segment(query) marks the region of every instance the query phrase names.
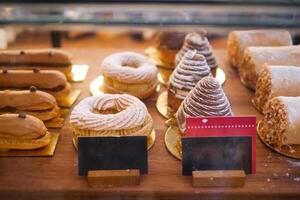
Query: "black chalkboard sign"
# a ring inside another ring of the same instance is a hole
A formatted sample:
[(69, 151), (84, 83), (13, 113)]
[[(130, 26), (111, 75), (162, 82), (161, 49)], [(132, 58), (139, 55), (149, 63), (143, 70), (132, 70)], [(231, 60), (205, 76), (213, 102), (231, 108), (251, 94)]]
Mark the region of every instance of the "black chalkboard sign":
[(78, 172), (80, 176), (85, 176), (89, 170), (106, 170), (129, 169), (139, 169), (141, 174), (146, 174), (148, 171), (147, 143), (147, 136), (126, 136), (122, 137), (78, 137)]
[(246, 174), (250, 174), (252, 171), (252, 137), (248, 136), (242, 136), (240, 137), (236, 136), (232, 137), (182, 137), (182, 175), (187, 176), (191, 175), (192, 171), (199, 170), (244, 170)]

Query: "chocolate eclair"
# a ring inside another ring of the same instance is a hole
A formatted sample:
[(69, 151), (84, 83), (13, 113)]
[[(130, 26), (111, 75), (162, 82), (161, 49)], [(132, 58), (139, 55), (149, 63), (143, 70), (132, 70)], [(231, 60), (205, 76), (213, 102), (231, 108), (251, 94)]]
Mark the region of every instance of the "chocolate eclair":
[(67, 52), (62, 50), (54, 49), (28, 49), (24, 50), (4, 50), (0, 51), (0, 69), (4, 69), (4, 68), (8, 69), (23, 70), (29, 70), (34, 67), (38, 67), (43, 70), (51, 69), (52, 70), (58, 70), (62, 72), (67, 76), (71, 75), (72, 56)]
[(51, 94), (56, 98), (60, 98), (66, 94), (70, 92), (70, 86), (67, 82), (66, 78), (64, 74), (58, 71), (52, 70), (40, 70), (36, 68), (32, 70), (3, 70), (0, 73), (0, 89), (3, 90), (7, 89), (24, 90), (28, 90), (31, 86), (35, 86), (39, 90), (41, 90)]
[(44, 124), (41, 120), (35, 117), (30, 115), (26, 115), (24, 112), (19, 114), (6, 114), (0, 115), (0, 149), (35, 149), (43, 147), (49, 144), (51, 140), (50, 134)]
[(59, 107), (58, 107), (55, 99), (52, 95), (45, 92), (39, 91), (33, 86), (28, 90), (22, 90), (18, 91), (12, 90), (8, 90), (0, 91), (0, 112), (9, 113), (19, 113), (24, 112), (31, 115), (36, 117), (43, 121), (51, 120), (59, 115)]

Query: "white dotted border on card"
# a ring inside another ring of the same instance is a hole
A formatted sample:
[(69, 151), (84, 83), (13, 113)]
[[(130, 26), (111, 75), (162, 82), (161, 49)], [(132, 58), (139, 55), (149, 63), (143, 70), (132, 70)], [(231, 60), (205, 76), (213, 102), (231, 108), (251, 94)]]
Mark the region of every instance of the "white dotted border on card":
[(246, 124), (244, 125), (213, 125), (197, 126), (189, 126), (186, 128), (191, 129), (210, 129), (215, 128), (213, 129), (222, 128), (255, 128), (255, 125)]

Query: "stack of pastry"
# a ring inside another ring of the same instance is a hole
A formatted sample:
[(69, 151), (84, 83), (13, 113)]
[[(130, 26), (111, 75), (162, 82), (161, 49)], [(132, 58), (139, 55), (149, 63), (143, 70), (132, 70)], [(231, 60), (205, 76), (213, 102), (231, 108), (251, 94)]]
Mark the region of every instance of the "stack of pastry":
[(125, 94), (103, 94), (101, 95), (89, 97), (81, 101), (73, 110), (70, 117), (70, 123), (72, 124), (74, 131), (74, 137), (76, 144), (78, 136), (139, 136), (137, 135), (146, 136), (150, 136), (153, 130), (153, 121), (144, 103), (137, 98), (133, 96)]
[(28, 90), (22, 90), (18, 91), (14, 90), (8, 90), (0, 91), (0, 113), (21, 113), (23, 112), (34, 116), (43, 121), (47, 121), (57, 117), (60, 115), (59, 108), (57, 105), (55, 98), (51, 95), (47, 93), (41, 91), (37, 91), (37, 89), (33, 86)]
[(281, 96), (300, 96), (300, 87), (299, 89), (300, 81), (300, 68), (293, 66), (270, 66), (265, 64), (260, 74), (257, 82), (255, 95), (254, 100), (255, 105), (258, 110), (263, 111), (264, 107), (268, 100), (274, 97)]
[(41, 49), (37, 50), (31, 49), (26, 50), (2, 50), (0, 53), (0, 69), (11, 69), (9, 70), (16, 69), (29, 70), (35, 67), (39, 67), (40, 69), (53, 70), (57, 70), (62, 72), (69, 78), (71, 78), (71, 72), (72, 58), (70, 54), (62, 50), (52, 49)]
[(175, 61), (175, 64), (178, 65), (182, 59), (185, 53), (189, 50), (197, 50), (199, 54), (203, 55), (211, 69), (216, 68), (218, 65), (211, 47), (206, 36), (202, 34), (194, 33), (190, 33), (186, 35), (183, 46), (182, 47), (178, 53), (177, 53)]
[(248, 47), (253, 46), (259, 47), (260, 46), (288, 46), (292, 45), (292, 41), (291, 36), (289, 32), (285, 30), (246, 30), (244, 31), (232, 31), (229, 35), (227, 43), (228, 55), (228, 56), (233, 67), (239, 68), (241, 67), (244, 54), (244, 50)]
[(182, 46), (186, 33), (182, 32), (178, 32), (164, 31), (165, 32), (160, 32), (157, 37), (156, 42), (157, 55), (161, 62), (165, 64), (163, 67), (171, 68), (172, 69), (176, 67), (175, 62), (174, 64), (176, 54), (180, 49)]
[(221, 86), (217, 80), (211, 76), (207, 76), (199, 81), (196, 85), (194, 89), (192, 89), (188, 95), (184, 100), (176, 113), (176, 118), (180, 129), (183, 134), (186, 127), (185, 123), (187, 117), (210, 116), (231, 116), (233, 115), (230, 104)]
[(38, 89), (46, 92), (51, 94), (58, 100), (65, 97), (70, 91), (70, 85), (67, 81), (65, 75), (61, 72), (54, 70), (40, 70), (36, 68), (32, 70), (8, 70), (4, 69), (0, 75), (0, 89), (2, 90), (6, 89), (27, 90), (32, 86), (34, 86)]
[(168, 105), (175, 111), (177, 110), (181, 103), (185, 98), (188, 95), (189, 91), (193, 89), (198, 81), (205, 77), (210, 75), (210, 69), (206, 62), (205, 57), (200, 54), (195, 50), (188, 50), (185, 54), (183, 58), (171, 75), (168, 90)]
[(249, 47), (245, 50), (244, 54), (244, 58), (242, 64), (239, 69), (241, 81), (248, 87), (255, 90), (257, 80), (258, 76), (262, 69), (263, 64), (268, 63), (266, 64), (273, 65), (289, 65), (298, 66), (300, 62), (300, 46), (285, 46), (283, 47)]
[(50, 134), (42, 121), (35, 117), (30, 115), (26, 115), (24, 112), (19, 114), (6, 114), (0, 115), (0, 149), (34, 149), (43, 147), (49, 144), (51, 139)]
[(300, 128), (300, 97), (288, 97), (278, 96), (280, 97), (275, 97), (268, 101), (264, 109), (264, 117), (259, 126), (259, 132), (265, 141), (269, 144), (279, 149), (283, 147), (283, 146), (298, 145), (300, 144), (300, 136), (299, 132)]

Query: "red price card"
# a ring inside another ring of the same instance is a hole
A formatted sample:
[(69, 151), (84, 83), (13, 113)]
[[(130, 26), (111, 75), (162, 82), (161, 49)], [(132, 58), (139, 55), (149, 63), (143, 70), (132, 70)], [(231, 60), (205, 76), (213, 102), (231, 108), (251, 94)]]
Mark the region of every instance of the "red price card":
[(252, 149), (251, 147), (252, 161), (252, 173), (256, 172), (256, 116), (233, 116), (231, 117), (192, 117), (186, 119), (186, 129), (185, 136), (186, 138), (201, 137), (205, 138), (210, 137), (251, 137), (251, 143)]

